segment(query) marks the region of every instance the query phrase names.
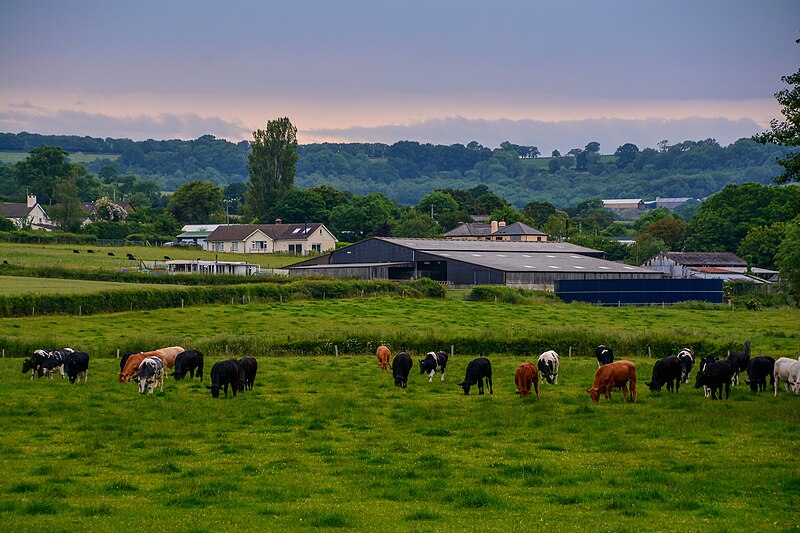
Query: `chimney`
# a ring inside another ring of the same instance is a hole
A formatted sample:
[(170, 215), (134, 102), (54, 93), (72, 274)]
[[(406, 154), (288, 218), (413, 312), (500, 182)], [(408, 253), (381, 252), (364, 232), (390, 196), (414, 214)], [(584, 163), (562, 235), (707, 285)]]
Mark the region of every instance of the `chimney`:
[(502, 228), (506, 226), (506, 224), (505, 220), (500, 220), (498, 224), (499, 228)]
[(497, 232), (498, 230), (498, 222), (494, 220), (492, 220), (491, 223), (491, 232), (492, 234)]
[(27, 199), (27, 208), (31, 208), (35, 206), (37, 202), (37, 197), (34, 195), (28, 194)]
[(282, 222), (280, 218), (276, 218), (275, 220), (275, 224), (278, 225), (282, 223), (280, 222)]

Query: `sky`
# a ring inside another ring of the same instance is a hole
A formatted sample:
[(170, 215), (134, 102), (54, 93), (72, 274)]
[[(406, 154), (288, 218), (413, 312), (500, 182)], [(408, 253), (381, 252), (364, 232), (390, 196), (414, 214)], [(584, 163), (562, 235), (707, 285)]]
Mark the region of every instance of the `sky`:
[(768, 129), (771, 119), (783, 119), (773, 93), (786, 87), (780, 80), (800, 68), (800, 0), (409, 0), (397, 1), (365, 0), (138, 0), (134, 2), (99, 0), (1, 0), (0, 5), (0, 131), (135, 139), (192, 139), (207, 134), (233, 141), (252, 140), (254, 130), (277, 118), (288, 117), (297, 128), (298, 142), (395, 142), (401, 140), (447, 144), (477, 142), (494, 149), (503, 141), (538, 147), (544, 156), (599, 142), (604, 154), (629, 141), (641, 147), (715, 137), (723, 146)]

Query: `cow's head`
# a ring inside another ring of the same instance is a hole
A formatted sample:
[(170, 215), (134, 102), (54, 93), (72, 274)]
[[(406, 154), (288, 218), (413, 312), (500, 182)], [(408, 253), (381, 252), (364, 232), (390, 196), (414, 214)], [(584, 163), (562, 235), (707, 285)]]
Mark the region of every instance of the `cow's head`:
[(663, 385), (663, 383), (653, 381), (651, 382), (647, 382), (645, 383), (649, 388), (651, 392), (653, 392), (660, 391)]
[(598, 403), (599, 401), (599, 389), (595, 388), (587, 388), (586, 391), (590, 396), (593, 403)]
[(36, 365), (36, 363), (31, 359), (27, 359), (23, 360), (22, 373), (26, 373), (34, 369)]
[(472, 384), (468, 383), (466, 381), (459, 384), (457, 385), (460, 386), (463, 390), (465, 395), (469, 395), (470, 387), (471, 389)]
[(753, 381), (745, 379), (745, 383), (750, 386), (749, 387), (752, 392), (758, 392), (758, 384), (757, 382), (753, 380)]
[(419, 360), (420, 374), (424, 374), (429, 371), (428, 364), (427, 366), (426, 360)]
[(696, 381), (694, 389), (695, 388), (701, 388), (704, 384), (705, 386), (705, 377), (704, 373), (701, 371), (696, 374)]
[(210, 390), (212, 398), (218, 398), (220, 389), (219, 385), (214, 385), (210, 386), (206, 386), (206, 388)]

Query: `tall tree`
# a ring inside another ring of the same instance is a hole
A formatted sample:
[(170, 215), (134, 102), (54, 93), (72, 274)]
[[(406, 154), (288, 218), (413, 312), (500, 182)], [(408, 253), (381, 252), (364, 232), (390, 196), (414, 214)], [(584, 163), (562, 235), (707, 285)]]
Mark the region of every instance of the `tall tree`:
[(59, 147), (42, 145), (30, 151), (28, 157), (14, 166), (14, 175), (19, 186), (28, 189), (28, 193), (36, 195), (40, 204), (50, 204), (54, 202), (54, 194), (56, 185), (60, 182), (80, 177), (86, 173), (85, 168), (79, 165), (73, 164), (68, 161), (68, 153)]
[[(754, 136), (753, 139), (763, 144), (769, 143), (787, 146), (800, 146), (800, 69), (793, 74), (781, 77), (782, 81), (791, 87), (780, 91), (773, 96), (781, 106), (785, 121), (771, 120), (771, 130), (762, 134)], [(778, 159), (778, 163), (784, 167), (784, 172), (773, 179), (777, 183), (786, 183), (792, 181), (800, 181), (800, 152), (790, 152), (784, 159)], [(800, 38), (795, 42), (800, 45)]]
[(247, 167), (250, 177), (250, 187), (245, 196), (246, 210), (250, 216), (260, 219), (267, 219), (271, 210), (293, 186), (296, 172), (297, 154), (297, 130), (287, 117), (269, 121), (264, 130), (259, 129), (253, 133), (254, 139), (248, 159)]
[(212, 215), (223, 213), (222, 202), (223, 190), (209, 181), (195, 180), (187, 183), (178, 188), (170, 198), (168, 210), (177, 220), (185, 224), (199, 224), (211, 222)]
[(53, 199), (54, 204), (49, 210), (51, 218), (57, 223), (59, 227), (65, 231), (74, 232), (79, 230), (83, 221), (87, 218), (87, 214), (82, 209), (80, 200), (78, 196), (78, 188), (76, 183), (76, 179), (61, 180), (54, 186)]
[(786, 229), (785, 237), (779, 246), (775, 260), (780, 270), (780, 275), (782, 282), (786, 283), (796, 299), (800, 299), (800, 216), (786, 224), (785, 231)]

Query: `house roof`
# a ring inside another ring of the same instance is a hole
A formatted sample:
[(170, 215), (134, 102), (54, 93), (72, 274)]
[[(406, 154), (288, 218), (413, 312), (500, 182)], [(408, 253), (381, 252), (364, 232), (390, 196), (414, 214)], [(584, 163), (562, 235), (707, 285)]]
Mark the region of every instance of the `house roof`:
[(491, 225), (480, 222), (475, 222), (469, 223), (465, 222), (461, 222), (457, 227), (445, 233), (445, 237), (456, 237), (479, 236), (488, 236), (491, 232)]
[(664, 252), (663, 256), (674, 261), (676, 263), (685, 266), (712, 267), (716, 266), (720, 267), (733, 266), (746, 266), (747, 262), (743, 259), (730, 252)]
[(296, 224), (251, 224), (229, 225), (221, 225), (208, 235), (207, 241), (240, 241), (245, 239), (257, 231), (260, 231), (275, 241), (280, 240), (305, 240), (323, 225), (320, 223), (300, 223)]
[(0, 213), (2, 213), (4, 217), (11, 219), (12, 218), (22, 218), (27, 217), (33, 208), (34, 207), (28, 207), (26, 203), (0, 203)]
[[(96, 202), (82, 202), (81, 205), (82, 210), (87, 213), (91, 213), (95, 206)], [(129, 202), (122, 202), (117, 204), (128, 212), (135, 211), (134, 206)]]
[(501, 228), (491, 235), (524, 235), (544, 236), (548, 235), (521, 222), (516, 222), (512, 224)]

